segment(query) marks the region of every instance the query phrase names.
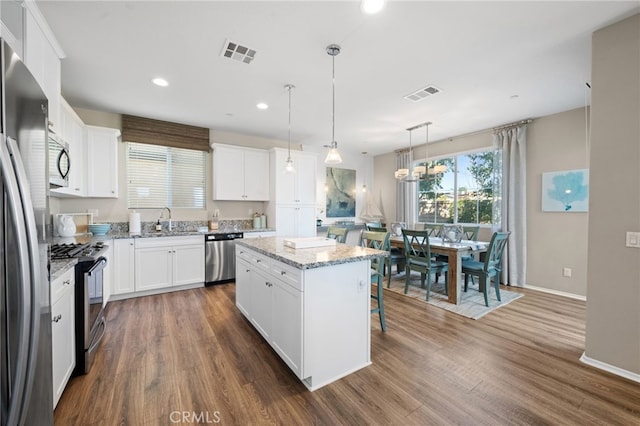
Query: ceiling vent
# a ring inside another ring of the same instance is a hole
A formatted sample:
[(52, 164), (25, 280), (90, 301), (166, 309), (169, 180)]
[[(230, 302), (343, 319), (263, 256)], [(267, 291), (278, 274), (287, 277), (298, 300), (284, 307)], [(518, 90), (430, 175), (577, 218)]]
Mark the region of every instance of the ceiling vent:
[(221, 56), (236, 60), (244, 63), (249, 64), (255, 59), (256, 51), (250, 48), (228, 40), (226, 40), (225, 44), (222, 51)]
[(423, 88), (408, 95), (404, 96), (405, 99), (415, 102), (417, 102), (429, 96), (437, 94), (442, 90), (432, 85), (428, 86)]

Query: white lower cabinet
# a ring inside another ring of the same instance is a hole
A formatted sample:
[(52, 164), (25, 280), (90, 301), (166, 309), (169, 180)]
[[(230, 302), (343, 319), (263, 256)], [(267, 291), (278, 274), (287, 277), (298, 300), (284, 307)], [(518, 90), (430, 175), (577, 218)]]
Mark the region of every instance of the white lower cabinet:
[(134, 252), (135, 266), (135, 292), (166, 288), (204, 282), (204, 241), (202, 236), (188, 236), (186, 237), (165, 237), (136, 239)]
[(273, 347), (276, 351), (298, 377), (301, 373), (302, 345), (302, 321), (291, 321), (292, 318), (302, 318), (302, 292), (290, 286), (280, 279), (276, 278), (272, 287), (272, 343)]
[(112, 293), (115, 295), (135, 292), (134, 280), (135, 280), (134, 270), (134, 238), (128, 238), (126, 239), (117, 239), (113, 240), (114, 251), (113, 256), (113, 264)]
[[(250, 297), (252, 296), (248, 286), (236, 286), (236, 305), (245, 316), (249, 318), (249, 313), (248, 309), (251, 305)], [(247, 260), (236, 256), (236, 281), (245, 282), (251, 282), (251, 266)]]
[[(236, 247), (236, 305), (251, 322), (258, 331), (271, 345), (292, 370), (300, 377), (301, 372), (302, 350), (302, 331), (300, 318), (302, 317), (302, 283), (300, 275), (295, 273), (295, 269), (283, 270), (282, 265), (264, 256), (240, 247)], [(283, 278), (288, 272), (287, 281)]]
[(112, 299), (121, 299), (170, 291), (204, 286), (204, 238), (199, 235), (186, 236), (138, 238), (113, 239), (113, 257)]
[(75, 268), (72, 267), (61, 276), (51, 283), (51, 295), (52, 305), (51, 310), (52, 324), (52, 368), (53, 390), (53, 404), (55, 408), (70, 378), (76, 363), (75, 340), (75, 274)]
[(245, 246), (236, 245), (236, 305), (245, 316), (295, 374), (310, 390), (314, 390), (370, 364), (370, 306), (369, 261), (365, 260), (301, 270), (250, 249)]

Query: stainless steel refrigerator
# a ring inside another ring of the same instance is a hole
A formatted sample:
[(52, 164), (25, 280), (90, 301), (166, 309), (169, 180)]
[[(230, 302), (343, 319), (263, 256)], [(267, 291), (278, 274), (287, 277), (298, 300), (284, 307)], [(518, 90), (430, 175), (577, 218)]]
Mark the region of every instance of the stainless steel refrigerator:
[(53, 423), (53, 409), (50, 294), (48, 269), (49, 261), (47, 238), (50, 228), (48, 196), (47, 129), (47, 100), (38, 84), (26, 67), (4, 41), (0, 40), (1, 73), (0, 78), (1, 118), (0, 153), (0, 361), (1, 425), (49, 425)]

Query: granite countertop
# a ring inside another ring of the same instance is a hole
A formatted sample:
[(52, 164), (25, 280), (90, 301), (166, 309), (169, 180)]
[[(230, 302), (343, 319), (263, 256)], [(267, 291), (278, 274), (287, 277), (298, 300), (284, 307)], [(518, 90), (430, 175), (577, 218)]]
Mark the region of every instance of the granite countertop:
[(309, 269), (365, 260), (372, 259), (382, 256), (387, 257), (389, 252), (367, 248), (337, 243), (335, 247), (323, 247), (296, 249), (284, 246), (284, 238), (278, 237), (267, 237), (256, 239), (244, 239), (236, 240), (236, 245), (244, 246), (264, 255), (292, 266), (298, 269)]
[(74, 267), (77, 263), (77, 259), (64, 259), (60, 260), (52, 260), (50, 263), (50, 282), (54, 281), (61, 276), (70, 269)]
[(165, 230), (158, 232), (146, 232), (139, 234), (131, 234), (127, 232), (110, 232), (104, 235), (94, 235), (90, 233), (83, 234), (79, 234), (73, 237), (53, 237), (50, 243), (87, 243), (104, 242), (113, 239), (142, 238), (173, 237), (171, 236), (183, 236), (204, 235), (212, 233), (237, 232), (249, 233), (256, 232), (275, 232), (275, 229), (269, 228), (261, 228), (255, 229), (240, 229), (236, 231), (227, 229), (223, 229), (203, 232), (195, 231), (186, 231), (182, 230), (176, 231), (169, 231)]

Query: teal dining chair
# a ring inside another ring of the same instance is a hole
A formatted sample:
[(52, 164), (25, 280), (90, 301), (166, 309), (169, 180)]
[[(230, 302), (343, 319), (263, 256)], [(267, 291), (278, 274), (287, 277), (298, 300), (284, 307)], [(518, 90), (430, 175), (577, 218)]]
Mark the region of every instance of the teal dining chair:
[(510, 232), (495, 232), (492, 237), (485, 257), (484, 262), (473, 260), (462, 260), (462, 272), (464, 275), (464, 291), (467, 292), (469, 277), (477, 276), (479, 279), (479, 291), (483, 292), (486, 307), (489, 307), (489, 290), (491, 283), (491, 279), (493, 278), (497, 300), (501, 301), (499, 286), (500, 276), (502, 268), (501, 260)]
[(441, 237), (442, 224), (429, 223), (425, 223), (424, 226), (424, 230), (427, 231), (429, 236), (432, 237)]
[[(477, 241), (479, 232), (480, 226), (476, 225), (470, 225), (466, 226), (462, 226), (462, 233), (463, 231), (462, 239), (470, 241)], [(469, 260), (475, 260), (474, 254), (460, 256), (462, 261)], [(441, 261), (448, 262), (448, 256), (444, 255), (437, 255), (435, 260)], [(439, 279), (439, 274), (436, 274), (436, 283)], [(476, 284), (472, 275), (472, 277), (472, 283)]]
[(448, 294), (448, 263), (432, 260), (431, 255), (429, 241), (429, 230), (418, 231), (402, 229), (406, 262), (405, 266), (406, 276), (404, 293), (407, 294), (409, 286), (411, 269), (421, 273), (421, 285), (424, 289), (426, 280), (426, 300), (428, 301), (430, 297), (431, 283), (431, 273), (445, 274), (445, 294)]
[[(383, 273), (386, 261), (383, 257), (379, 257), (371, 261), (371, 283), (375, 282), (377, 286), (375, 295), (371, 293), (371, 298), (377, 301), (377, 308), (371, 309), (372, 314), (379, 313), (380, 322), (382, 331), (386, 332), (386, 325), (384, 309), (383, 294)], [(361, 238), (361, 246), (381, 250), (388, 251), (390, 234), (389, 232), (385, 232), (363, 231)]]
[(327, 232), (327, 238), (331, 238), (336, 240), (337, 242), (341, 243), (345, 243), (348, 231), (347, 227), (343, 227), (329, 226)]
[[(384, 275), (387, 276), (387, 288), (390, 288), (391, 280), (391, 273), (393, 265), (396, 265), (397, 274), (400, 274), (405, 268), (405, 259), (404, 250), (400, 248), (395, 247), (391, 247), (390, 242), (388, 247), (383, 250), (389, 251), (389, 256), (386, 261), (384, 271)], [(374, 227), (372, 226), (367, 228), (369, 231), (378, 232), (388, 232), (387, 228), (383, 227)]]

